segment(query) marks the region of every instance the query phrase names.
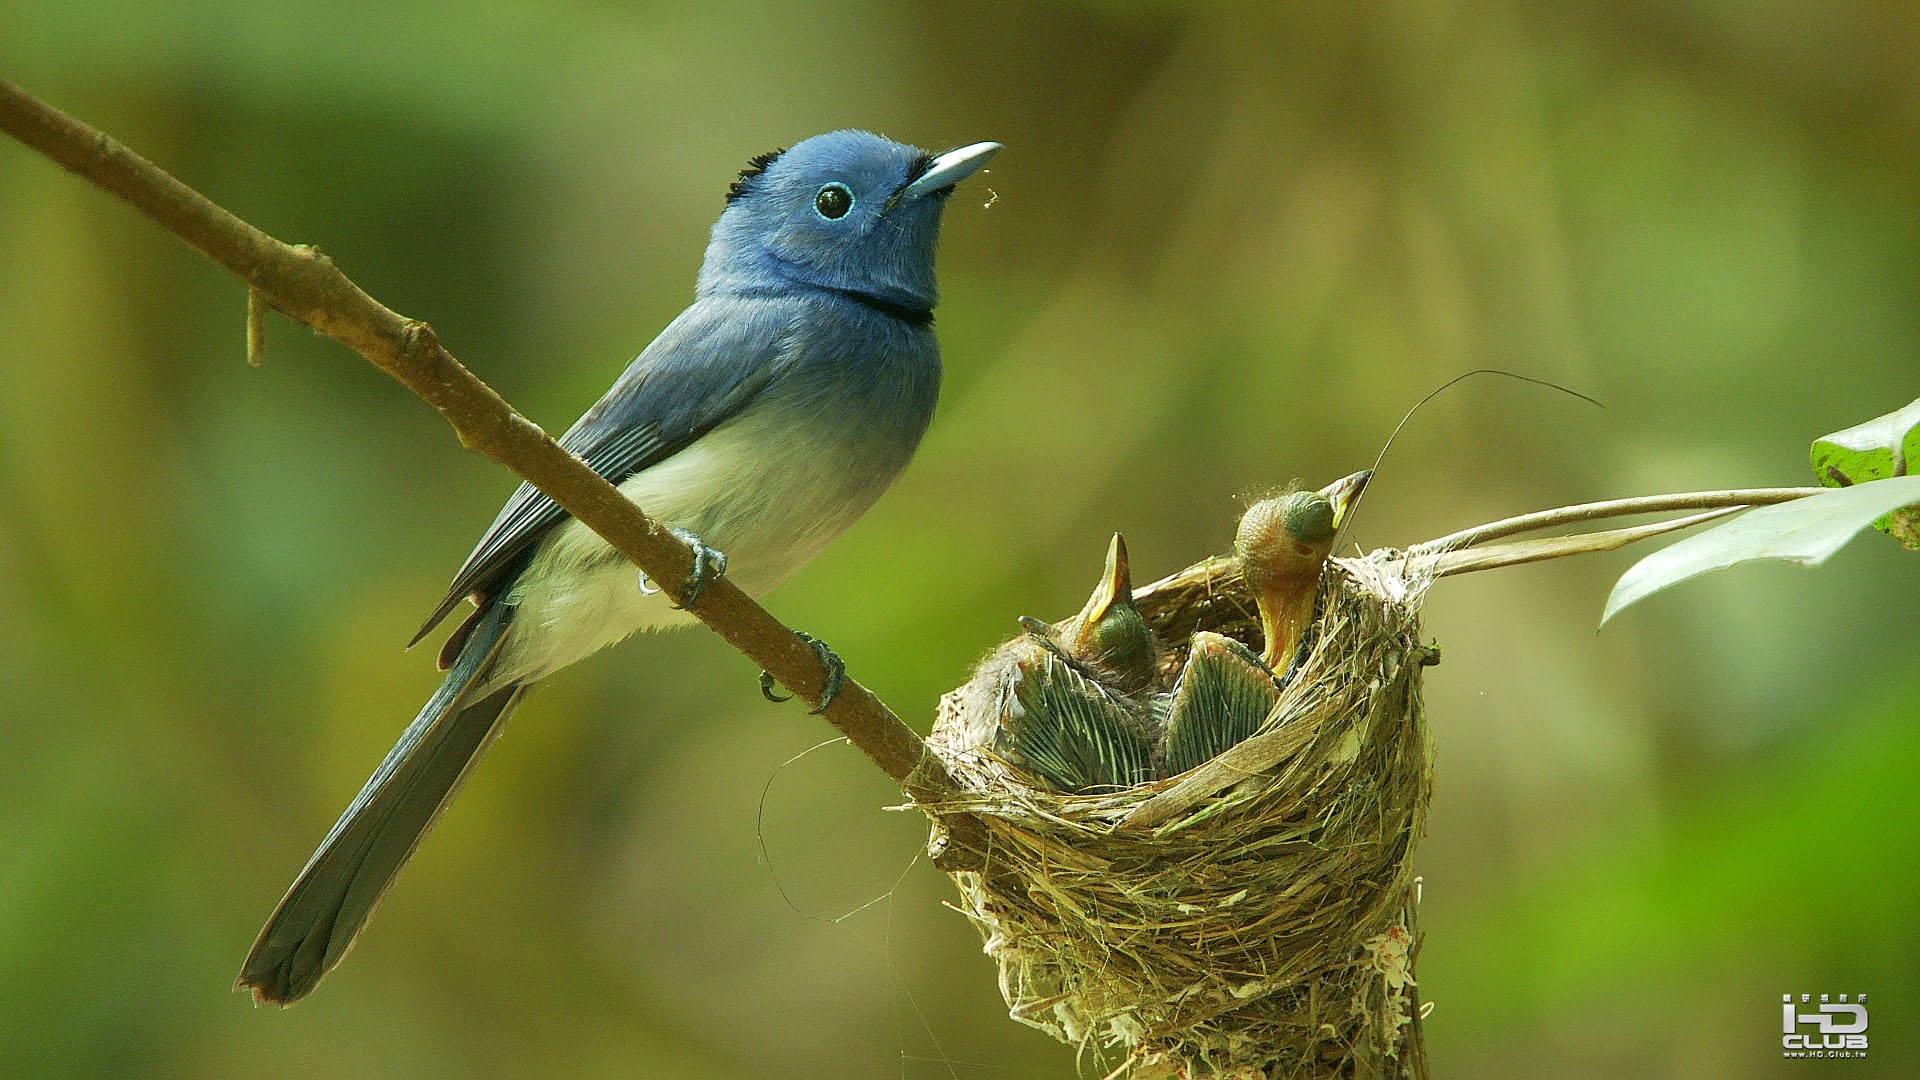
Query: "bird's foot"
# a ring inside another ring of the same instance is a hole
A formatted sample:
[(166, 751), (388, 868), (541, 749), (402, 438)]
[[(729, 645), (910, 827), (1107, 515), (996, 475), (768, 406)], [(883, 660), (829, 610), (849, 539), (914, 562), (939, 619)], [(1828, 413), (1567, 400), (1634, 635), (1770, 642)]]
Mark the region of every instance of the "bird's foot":
[[(827, 672), (819, 706), (809, 712), (811, 716), (823, 713), (837, 696), (845, 683), (846, 665), (825, 642), (805, 632), (795, 631), (818, 655)], [(763, 670), (758, 678), (762, 694), (769, 702), (780, 703), (793, 699), (791, 694), (782, 696), (774, 692), (777, 681), (771, 673)]]
[(686, 585), (686, 597), (683, 603), (673, 606), (677, 609), (689, 608), (697, 602), (708, 584), (724, 576), (727, 569), (727, 557), (723, 552), (706, 544), (699, 536), (685, 529), (673, 528), (671, 532), (689, 546), (694, 554), (693, 563)]
[[(670, 531), (689, 546), (693, 553), (693, 564), (685, 586), (686, 600), (673, 606), (677, 611), (689, 608), (697, 602), (708, 584), (725, 576), (728, 561), (725, 553), (706, 544), (700, 537), (688, 530), (673, 527)], [(662, 590), (642, 571), (639, 576), (638, 588), (643, 595), (654, 595)]]

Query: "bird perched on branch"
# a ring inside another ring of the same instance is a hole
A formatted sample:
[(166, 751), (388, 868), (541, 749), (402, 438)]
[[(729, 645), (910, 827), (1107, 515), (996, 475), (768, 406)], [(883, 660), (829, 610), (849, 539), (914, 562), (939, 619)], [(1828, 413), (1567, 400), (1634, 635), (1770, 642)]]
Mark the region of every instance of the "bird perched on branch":
[[(905, 466), (930, 423), (941, 370), (932, 322), (936, 297), (934, 255), (943, 207), (954, 186), (982, 169), (1000, 145), (980, 142), (936, 156), (865, 132), (839, 130), (754, 159), (732, 186), (706, 252), (694, 300), (559, 441), (648, 513), (675, 529), (696, 551), (686, 604), (723, 572), (752, 593), (781, 583), (868, 509)], [(313, 855), (261, 932), (237, 981), (260, 1001), (289, 1004), (304, 996), (339, 962), (388, 888), (533, 682), (641, 629), (690, 621), (621, 555), (530, 485), (523, 484), (501, 510), (414, 641), (471, 597), (477, 608), (441, 652), (446, 678)], [(818, 645), (836, 678), (839, 662)]]
[(1235, 546), (1260, 617), (1265, 647), (1260, 655), (1225, 635), (1204, 631), (1193, 635), (1187, 660), (1176, 682), (1170, 699), (1161, 750), (1162, 772), (1172, 775), (1200, 765), (1256, 733), (1265, 722), (1301, 657), (1307, 629), (1313, 621), (1320, 577), (1342, 523), (1372, 476), (1367, 470), (1347, 477), (1318, 491), (1295, 491), (1255, 504), (1240, 520)]

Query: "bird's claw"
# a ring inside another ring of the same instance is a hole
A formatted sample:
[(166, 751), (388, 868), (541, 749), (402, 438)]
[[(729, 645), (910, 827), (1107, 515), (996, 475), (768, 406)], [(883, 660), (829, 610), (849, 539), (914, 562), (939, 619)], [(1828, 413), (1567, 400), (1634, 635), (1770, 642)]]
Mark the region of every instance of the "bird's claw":
[(845, 683), (846, 673), (845, 664), (825, 642), (801, 631), (800, 636), (811, 646), (819, 657), (827, 673), (821, 694), (820, 705), (809, 712), (816, 715), (824, 712), (838, 695)]
[[(670, 531), (692, 549), (693, 563), (685, 587), (686, 598), (683, 603), (672, 605), (677, 610), (683, 610), (691, 607), (698, 601), (707, 585), (725, 576), (728, 560), (724, 552), (708, 545), (697, 535), (688, 530), (673, 527)], [(640, 575), (638, 588), (643, 595), (652, 595), (661, 591), (643, 571)]]
[[(819, 657), (827, 673), (823, 687), (819, 706), (811, 710), (810, 715), (823, 714), (844, 686), (846, 675), (845, 664), (825, 642), (805, 632), (795, 631), (796, 635), (808, 644)], [(793, 699), (791, 695), (780, 696), (773, 691), (778, 682), (771, 673), (763, 670), (759, 677), (760, 691), (769, 702), (780, 703)]]
[(792, 700), (792, 694), (780, 695), (775, 692), (777, 681), (770, 672), (763, 670), (759, 676), (760, 691), (766, 700), (777, 704)]

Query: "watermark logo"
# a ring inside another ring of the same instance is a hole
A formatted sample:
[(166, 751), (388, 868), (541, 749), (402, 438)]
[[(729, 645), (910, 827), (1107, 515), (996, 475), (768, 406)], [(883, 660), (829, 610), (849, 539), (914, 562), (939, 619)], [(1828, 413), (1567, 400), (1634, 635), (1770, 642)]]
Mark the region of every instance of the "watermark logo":
[(1783, 1058), (1866, 1058), (1868, 1048), (1868, 1024), (1867, 995), (1834, 995), (1822, 993), (1816, 1002), (1811, 994), (1783, 994), (1782, 1012), (1783, 1036)]

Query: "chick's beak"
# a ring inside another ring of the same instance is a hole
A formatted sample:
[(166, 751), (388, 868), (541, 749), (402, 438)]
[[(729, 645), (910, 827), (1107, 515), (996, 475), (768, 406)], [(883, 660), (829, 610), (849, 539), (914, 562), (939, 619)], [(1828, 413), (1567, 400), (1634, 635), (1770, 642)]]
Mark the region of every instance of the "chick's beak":
[(1110, 544), (1102, 577), (1080, 616), (1083, 629), (1097, 623), (1117, 603), (1132, 603), (1132, 593), (1127, 549), (1121, 534), (1115, 533)]
[(1339, 530), (1345, 523), (1348, 515), (1360, 498), (1373, 474), (1371, 469), (1355, 473), (1334, 482), (1320, 491), (1332, 504), (1335, 528)]
[(904, 201), (923, 197), (953, 186), (979, 172), (1003, 146), (998, 142), (980, 142), (949, 151), (934, 158), (925, 171), (895, 192), (887, 201), (885, 209), (890, 209)]

